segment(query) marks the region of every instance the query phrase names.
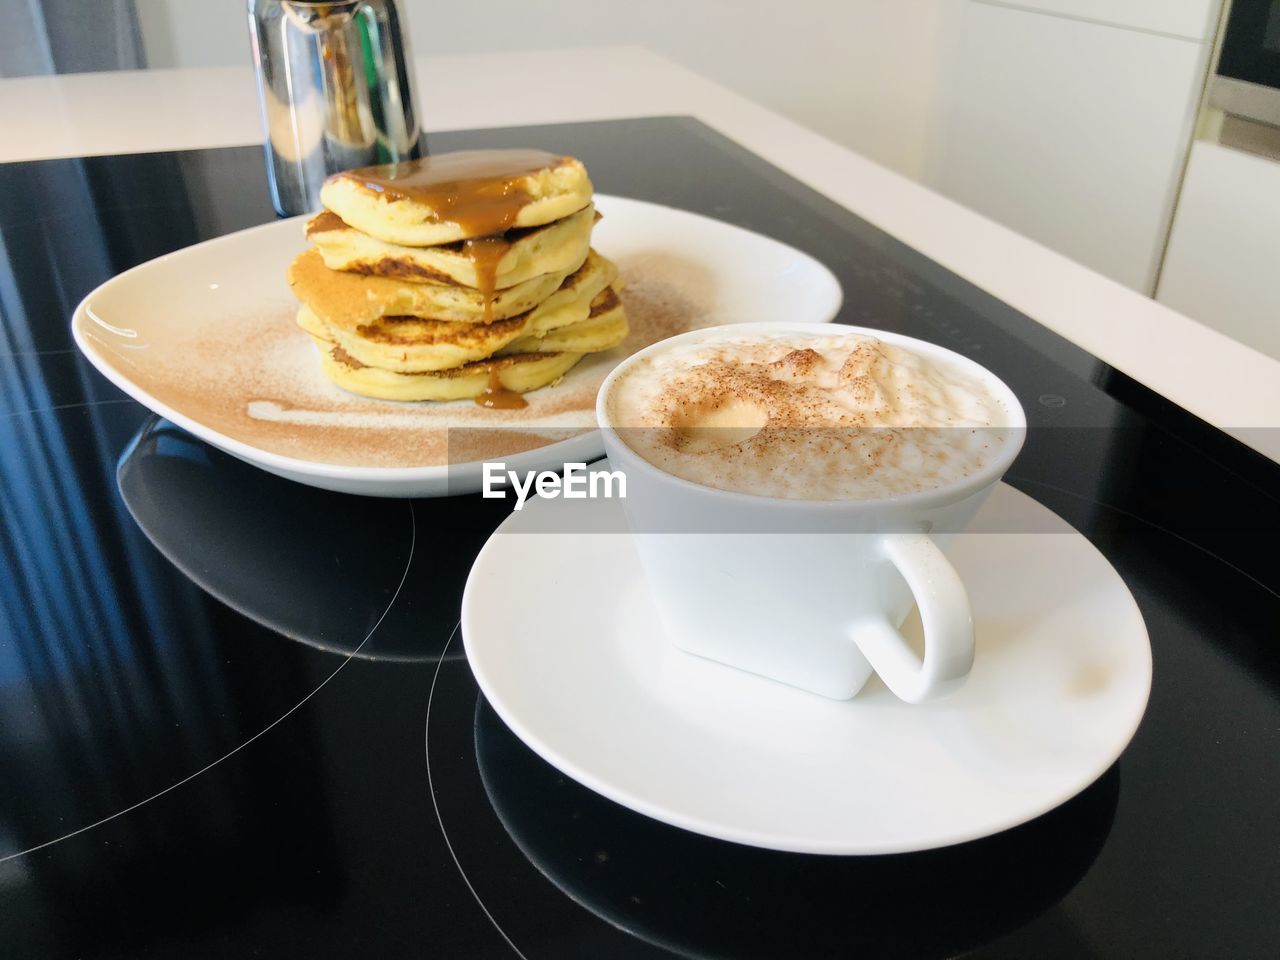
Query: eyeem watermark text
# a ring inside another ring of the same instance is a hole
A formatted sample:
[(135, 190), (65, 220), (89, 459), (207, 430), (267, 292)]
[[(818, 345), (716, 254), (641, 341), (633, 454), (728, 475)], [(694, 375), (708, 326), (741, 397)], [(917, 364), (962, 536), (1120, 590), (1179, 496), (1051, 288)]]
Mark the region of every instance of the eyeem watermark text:
[(507, 484), (516, 492), (515, 511), (521, 510), (527, 498), (534, 492), (543, 497), (573, 499), (626, 498), (626, 477), (622, 472), (599, 469), (589, 472), (586, 463), (565, 463), (563, 476), (549, 470), (520, 472), (506, 469), (506, 463), (498, 461), (484, 463), (482, 497), (487, 498), (504, 498)]

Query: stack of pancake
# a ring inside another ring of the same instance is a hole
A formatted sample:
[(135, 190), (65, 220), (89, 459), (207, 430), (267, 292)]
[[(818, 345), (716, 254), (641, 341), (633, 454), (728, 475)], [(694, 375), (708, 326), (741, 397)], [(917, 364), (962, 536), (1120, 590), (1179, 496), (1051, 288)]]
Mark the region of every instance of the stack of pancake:
[(589, 246), (596, 217), (588, 174), (579, 160), (536, 151), (505, 150), (444, 154), (400, 164), (349, 171), (330, 177), (320, 195), (326, 209), (307, 224), (307, 237), (314, 245), (290, 265), (288, 282), (302, 304), (296, 320), (317, 344), (325, 373), (339, 386), (365, 396), (401, 400), (453, 400), (471, 398), (488, 407), (524, 406), (520, 394), (556, 382), (587, 353), (609, 349), (625, 339), (628, 324), (615, 289), (617, 268)]

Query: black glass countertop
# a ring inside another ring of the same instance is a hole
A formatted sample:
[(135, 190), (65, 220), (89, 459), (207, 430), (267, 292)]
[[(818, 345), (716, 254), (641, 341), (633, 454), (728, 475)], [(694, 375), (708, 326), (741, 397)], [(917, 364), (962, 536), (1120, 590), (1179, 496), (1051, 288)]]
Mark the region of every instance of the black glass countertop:
[(757, 850), (689, 834), (618, 807), (548, 767), (510, 733), (478, 694), (456, 633), (460, 596), (472, 559), (511, 503), (472, 496), (413, 501), (362, 499), (291, 484), (232, 459), (157, 418), (109, 385), (73, 349), (68, 320), (78, 299), (118, 271), (194, 242), (272, 219), (260, 149), (242, 148), (0, 165), (0, 551), (0, 955), (6, 957), (694, 957), (1275, 958), (1280, 952), (1280, 502), (1279, 468), (691, 119), (651, 119), (432, 135), (429, 149), (526, 145), (576, 154), (587, 163), (598, 190), (692, 209), (775, 237), (823, 260), (845, 286), (841, 320), (927, 338), (979, 360), (1013, 387), (1029, 413), (1031, 433), (1008, 481), (1062, 515), (1102, 550), (1134, 593), (1151, 634), (1155, 678), (1148, 712), (1130, 748), (1092, 787), (1042, 818), (993, 837), (932, 852), (884, 857), (813, 857)]

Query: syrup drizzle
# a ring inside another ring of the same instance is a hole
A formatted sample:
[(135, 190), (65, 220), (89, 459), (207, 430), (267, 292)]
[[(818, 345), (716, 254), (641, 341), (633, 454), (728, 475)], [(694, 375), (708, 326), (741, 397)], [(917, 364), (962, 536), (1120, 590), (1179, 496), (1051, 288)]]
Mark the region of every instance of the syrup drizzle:
[(481, 295), (483, 303), (483, 322), (487, 324), (493, 321), (493, 305), (498, 267), (512, 245), (501, 235), (475, 238), (465, 241), (464, 248), (476, 270), (476, 285)]
[(508, 389), (501, 384), (499, 373), (500, 369), (497, 364), (490, 364), (488, 368), (488, 383), (483, 392), (475, 398), (476, 404), (489, 409), (509, 410), (526, 408), (528, 404), (525, 398), (519, 393)]
[[(456, 224), (465, 234), (464, 249), (475, 268), (476, 287), (482, 297), (484, 323), (492, 323), (498, 268), (512, 245), (504, 235), (515, 226), (520, 211), (533, 199), (527, 187), (527, 178), (566, 161), (566, 157), (538, 150), (478, 150), (442, 154), (389, 165), (352, 170), (335, 175), (352, 180), (393, 200), (407, 200), (428, 206), (438, 220)], [(497, 365), (489, 365), (487, 389), (475, 399), (477, 404), (492, 409), (519, 409), (528, 405), (523, 396), (502, 386)]]
[(456, 152), (394, 164), (353, 170), (336, 175), (350, 179), (393, 200), (405, 199), (427, 205), (440, 221), (456, 223), (468, 238), (463, 245), (476, 270), (476, 284), (483, 301), (485, 323), (493, 322), (493, 304), (498, 268), (511, 245), (503, 235), (514, 226), (519, 213), (532, 199), (527, 187), (527, 177), (562, 163), (565, 157), (537, 150), (481, 150)]
[(519, 211), (533, 199), (527, 190), (526, 178), (562, 162), (567, 158), (537, 150), (479, 150), (449, 153), (394, 164), (356, 169), (335, 175), (350, 179), (393, 200), (408, 199), (428, 206), (440, 221), (458, 224), (467, 237), (481, 237), (504, 233), (514, 225)]

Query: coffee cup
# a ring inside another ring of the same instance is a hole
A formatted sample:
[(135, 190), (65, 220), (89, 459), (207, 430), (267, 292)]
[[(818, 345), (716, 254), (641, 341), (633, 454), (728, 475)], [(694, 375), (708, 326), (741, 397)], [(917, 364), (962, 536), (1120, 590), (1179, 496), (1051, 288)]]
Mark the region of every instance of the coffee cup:
[[(943, 347), (895, 333), (841, 325), (746, 323), (693, 331), (652, 345), (621, 362), (601, 385), (596, 413), (612, 468), (626, 475), (625, 511), (653, 602), (670, 640), (690, 653), (837, 700), (855, 697), (874, 672), (901, 700), (917, 703), (944, 695), (962, 682), (974, 662), (974, 627), (965, 587), (944, 552), (1016, 458), (1025, 433), (1025, 416), (1014, 392), (985, 368)], [(919, 609), (924, 645), (918, 649), (899, 630), (914, 605)], [(835, 428), (821, 418), (834, 410), (842, 420)]]

